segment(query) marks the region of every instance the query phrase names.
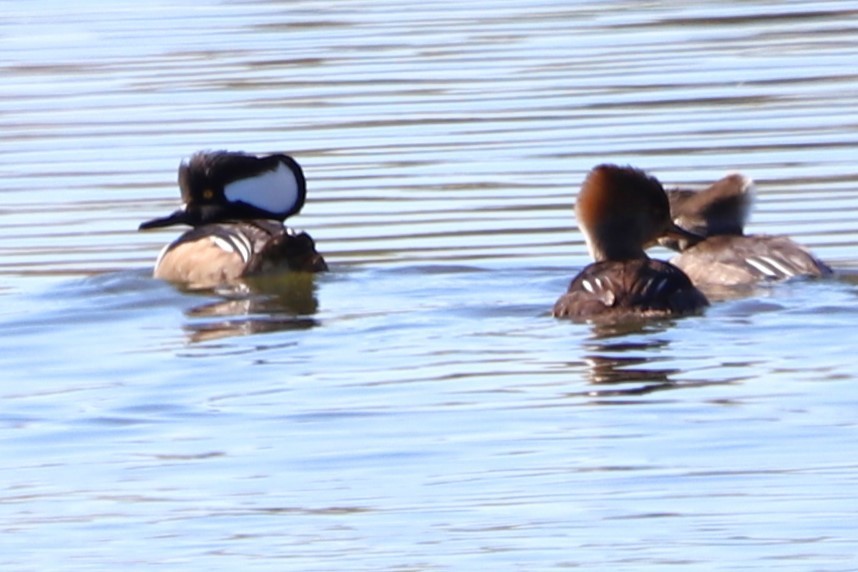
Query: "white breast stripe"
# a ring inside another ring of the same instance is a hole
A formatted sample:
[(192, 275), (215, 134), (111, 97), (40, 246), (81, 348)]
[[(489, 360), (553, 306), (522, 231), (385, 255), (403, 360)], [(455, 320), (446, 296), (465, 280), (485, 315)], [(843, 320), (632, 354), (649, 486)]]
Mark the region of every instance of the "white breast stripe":
[(238, 251), (245, 263), (249, 261), (252, 253), (252, 246), (247, 236), (241, 232), (234, 232), (229, 235), (229, 239), (232, 243), (233, 247)]
[(293, 209), (299, 199), (299, 183), (293, 172), (283, 163), (279, 163), (277, 169), (265, 172), (257, 176), (236, 181), (225, 186), (224, 190), (226, 198), (232, 202), (243, 202), (272, 213), (286, 213)]
[(223, 238), (213, 235), (209, 237), (212, 242), (220, 248), (225, 251), (231, 253), (236, 253), (236, 249), (234, 245), (229, 241)]

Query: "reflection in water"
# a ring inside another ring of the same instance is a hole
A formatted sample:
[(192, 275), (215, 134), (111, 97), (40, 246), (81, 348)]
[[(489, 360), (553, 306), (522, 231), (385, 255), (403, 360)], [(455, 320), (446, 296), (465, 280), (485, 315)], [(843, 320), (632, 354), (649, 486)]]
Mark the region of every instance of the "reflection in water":
[(669, 378), (673, 375), (680, 373), (679, 369), (669, 368), (635, 367), (648, 365), (652, 361), (648, 358), (641, 356), (624, 356), (593, 355), (583, 358), (588, 367), (588, 379), (591, 384), (605, 385), (624, 384), (635, 384), (634, 387), (622, 388), (602, 389), (586, 392), (590, 395), (604, 396), (623, 395), (638, 395), (666, 389), (670, 389), (678, 387), (677, 383)]
[[(616, 338), (627, 339), (628, 336), (638, 334), (651, 335), (666, 331), (676, 321), (665, 319), (660, 320), (644, 319), (623, 319), (625, 320), (600, 322), (591, 324), (593, 335), (591, 339), (596, 341), (589, 345), (600, 347), (616, 346), (623, 347), (630, 343), (619, 340), (613, 343), (598, 341)], [(662, 344), (656, 340), (652, 340), (657, 346)]]
[(657, 335), (668, 330), (675, 322), (671, 320), (643, 321), (633, 320), (608, 324), (593, 324), (593, 337), (584, 346), (583, 362), (588, 366), (586, 375), (589, 383), (600, 388), (587, 390), (582, 394), (592, 397), (630, 396), (647, 394), (658, 391), (707, 385), (715, 382), (696, 382), (678, 381), (672, 378), (683, 372), (679, 367), (660, 366), (659, 362), (667, 359), (671, 353), (668, 349), (671, 341)]
[(290, 330), (307, 330), (319, 324), (312, 316), (318, 311), (318, 301), (316, 295), (315, 273), (288, 272), (279, 274), (256, 277), (247, 280), (229, 292), (222, 292), (224, 299), (194, 307), (185, 312), (190, 321), (183, 328), (189, 333), (189, 342), (200, 342), (235, 336)]
[[(668, 346), (669, 342), (654, 335), (667, 329), (669, 321), (646, 322), (630, 321), (616, 324), (594, 326), (594, 335), (591, 341), (585, 345), (586, 353), (583, 358), (588, 367), (587, 377), (591, 384), (600, 385), (635, 384), (634, 387), (616, 389), (591, 391), (587, 394), (601, 396), (638, 394), (672, 388), (676, 384), (669, 378), (680, 371), (674, 368), (646, 367), (657, 361), (652, 357)], [(646, 337), (631, 340), (627, 337), (638, 333), (648, 333)]]

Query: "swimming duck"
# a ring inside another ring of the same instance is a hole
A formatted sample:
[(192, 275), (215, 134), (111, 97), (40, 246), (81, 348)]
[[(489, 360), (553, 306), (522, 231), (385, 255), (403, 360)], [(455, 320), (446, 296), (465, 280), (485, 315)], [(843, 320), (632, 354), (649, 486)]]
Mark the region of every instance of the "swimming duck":
[(585, 320), (620, 319), (640, 317), (669, 317), (700, 312), (709, 302), (683, 271), (667, 262), (651, 259), (645, 254), (645, 248), (655, 243), (659, 238), (671, 236), (692, 242), (700, 239), (671, 222), (668, 199), (660, 182), (639, 169), (603, 164), (592, 169), (585, 179), (577, 199), (575, 209), (579, 227), (584, 235), (589, 252), (594, 262), (583, 269), (572, 281), (567, 292), (558, 299), (553, 310), (554, 316)]
[(248, 276), (278, 270), (292, 270), (314, 272), (326, 270), (327, 266), (323, 258), (316, 250), (314, 240), (306, 232), (298, 232), (285, 226), (283, 220), (301, 211), (306, 197), (306, 181), (300, 165), (290, 156), (283, 154), (259, 156), (238, 152), (217, 151), (196, 153), (179, 167), (178, 180), (184, 207), (167, 216), (142, 223), (139, 228), (143, 230), (182, 224), (193, 227), (163, 248), (155, 264), (154, 277), (183, 284), (190, 288), (210, 288)]
[(686, 272), (696, 285), (705, 288), (712, 286), (748, 286), (764, 281), (781, 280), (797, 276), (821, 277), (831, 274), (832, 270), (805, 248), (785, 236), (761, 235), (744, 235), (744, 228), (749, 216), (753, 200), (754, 182), (748, 177), (735, 173), (726, 176), (703, 190), (671, 189), (668, 193), (673, 220), (678, 225), (707, 239), (694, 244), (679, 240), (661, 240), (662, 244), (680, 252), (670, 262)]

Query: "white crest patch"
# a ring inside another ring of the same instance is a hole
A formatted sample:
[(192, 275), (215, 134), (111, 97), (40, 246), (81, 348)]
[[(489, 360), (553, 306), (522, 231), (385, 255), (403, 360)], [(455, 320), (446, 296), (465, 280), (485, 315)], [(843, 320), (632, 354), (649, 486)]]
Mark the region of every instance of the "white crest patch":
[(295, 175), (285, 163), (279, 163), (277, 169), (265, 172), (256, 176), (236, 181), (225, 186), (225, 196), (231, 203), (240, 201), (275, 214), (287, 213), (295, 207), (300, 195), (299, 183)]

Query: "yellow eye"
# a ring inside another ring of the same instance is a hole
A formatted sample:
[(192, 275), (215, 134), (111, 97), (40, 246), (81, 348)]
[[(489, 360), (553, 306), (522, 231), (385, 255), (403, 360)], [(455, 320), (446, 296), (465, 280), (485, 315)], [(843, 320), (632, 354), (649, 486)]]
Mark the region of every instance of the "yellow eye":
[(214, 194), (210, 189), (207, 189), (203, 191), (203, 197), (204, 199), (209, 200), (213, 198)]

